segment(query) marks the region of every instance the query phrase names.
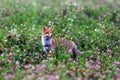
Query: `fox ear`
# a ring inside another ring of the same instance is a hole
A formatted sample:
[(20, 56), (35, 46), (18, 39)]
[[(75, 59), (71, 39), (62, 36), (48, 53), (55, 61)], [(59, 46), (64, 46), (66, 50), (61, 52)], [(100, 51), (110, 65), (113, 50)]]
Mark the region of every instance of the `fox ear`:
[(53, 31), (54, 27), (54, 26), (52, 26), (51, 28)]
[(46, 26), (43, 26), (42, 29), (43, 31), (46, 30)]

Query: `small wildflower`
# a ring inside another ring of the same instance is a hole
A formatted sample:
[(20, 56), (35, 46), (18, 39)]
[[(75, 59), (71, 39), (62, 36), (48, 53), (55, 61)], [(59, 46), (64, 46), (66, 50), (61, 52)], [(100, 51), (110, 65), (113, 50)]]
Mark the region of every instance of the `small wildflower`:
[(34, 80), (35, 74), (33, 72), (29, 77), (28, 75), (28, 79), (30, 80)]
[(10, 74), (4, 76), (5, 80), (7, 80), (14, 79), (16, 77), (14, 75)]
[(71, 60), (69, 61), (74, 62), (74, 59), (72, 58), (69, 59)]
[(45, 80), (44, 77), (40, 77), (40, 78), (37, 79), (39, 80)]
[(71, 71), (67, 70), (69, 71), (66, 71), (67, 74), (72, 80), (74, 76), (73, 76)]
[(48, 74), (44, 76), (46, 78), (50, 80), (56, 80), (56, 78), (52, 75), (48, 75)]
[(120, 69), (118, 69), (117, 72), (117, 80), (120, 80)]
[(0, 70), (2, 70), (2, 67), (0, 67)]
[(84, 54), (84, 52), (78, 51), (78, 54), (82, 54), (80, 55)]
[(11, 56), (13, 56), (13, 52), (11, 50), (9, 54)]

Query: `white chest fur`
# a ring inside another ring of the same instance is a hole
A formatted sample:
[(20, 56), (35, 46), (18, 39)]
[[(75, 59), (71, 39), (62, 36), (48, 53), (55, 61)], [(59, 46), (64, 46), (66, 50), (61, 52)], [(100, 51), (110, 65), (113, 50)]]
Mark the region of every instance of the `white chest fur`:
[(43, 46), (48, 45), (52, 45), (52, 39), (48, 39), (48, 40), (44, 37), (42, 37), (42, 44)]
[(51, 50), (52, 40), (52, 38), (48, 39), (47, 40), (45, 36), (42, 36), (42, 43), (44, 51), (46, 52)]

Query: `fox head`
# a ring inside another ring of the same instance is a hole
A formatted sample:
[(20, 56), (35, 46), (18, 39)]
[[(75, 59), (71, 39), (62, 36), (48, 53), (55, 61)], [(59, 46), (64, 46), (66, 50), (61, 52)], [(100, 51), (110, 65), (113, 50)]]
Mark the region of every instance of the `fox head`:
[(42, 37), (43, 37), (47, 40), (51, 39), (52, 37), (52, 27), (45, 27), (45, 25), (42, 29)]

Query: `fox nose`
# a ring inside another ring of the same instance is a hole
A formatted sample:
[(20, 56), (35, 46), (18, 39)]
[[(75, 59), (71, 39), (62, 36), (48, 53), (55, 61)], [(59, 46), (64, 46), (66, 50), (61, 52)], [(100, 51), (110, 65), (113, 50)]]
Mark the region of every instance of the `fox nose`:
[(49, 38), (49, 36), (45, 36), (48, 38)]
[(51, 38), (51, 36), (46, 36), (47, 38)]

